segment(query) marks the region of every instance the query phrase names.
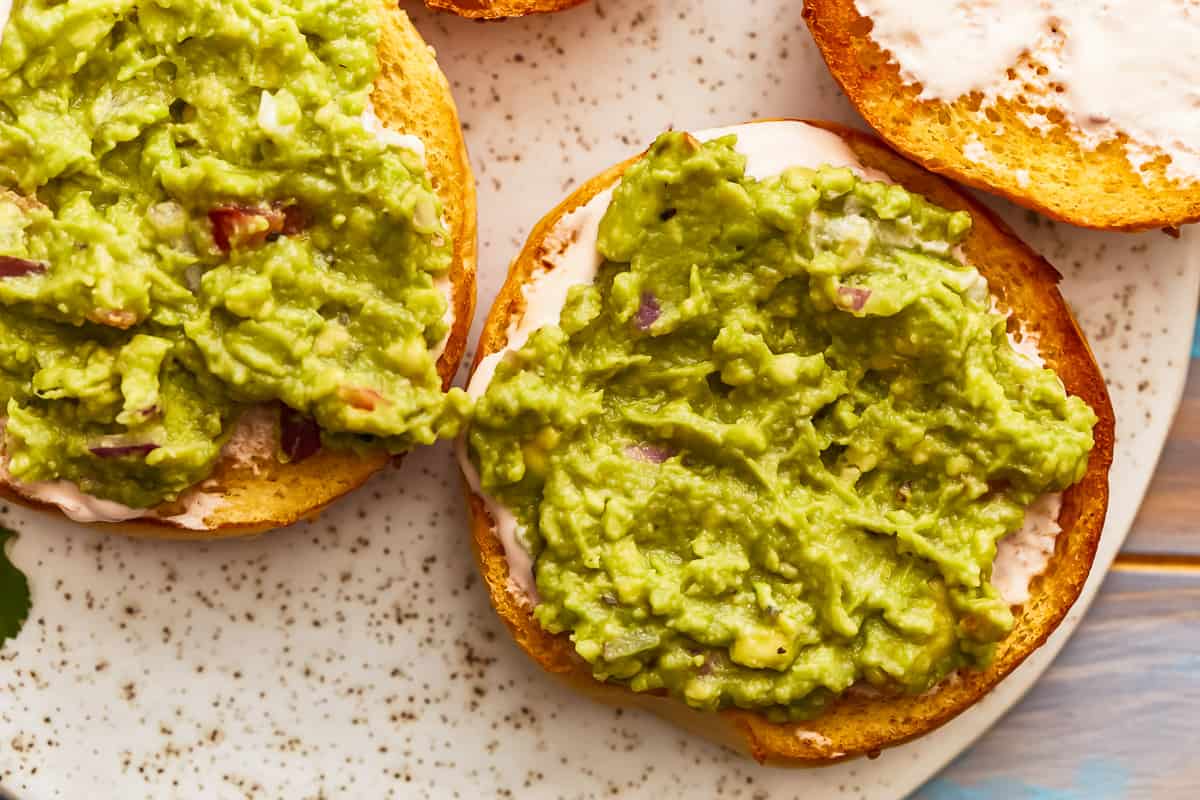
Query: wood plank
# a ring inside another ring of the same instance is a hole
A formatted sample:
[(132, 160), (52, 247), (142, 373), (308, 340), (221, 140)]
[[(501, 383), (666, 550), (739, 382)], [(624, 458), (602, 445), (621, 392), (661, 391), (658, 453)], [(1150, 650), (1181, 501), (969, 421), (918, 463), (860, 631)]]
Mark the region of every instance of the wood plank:
[(1200, 360), (1194, 359), (1180, 410), (1166, 444), (1157, 470), (1123, 551), (1141, 555), (1164, 553), (1200, 556)]
[(1184, 569), (1162, 572), (1119, 568), (1109, 575), (1094, 606), (1058, 659), (1027, 697), (978, 743), (909, 800), (1114, 800), (1128, 798), (1200, 798), (1200, 761), (1194, 755), (1200, 711), (1200, 570)]

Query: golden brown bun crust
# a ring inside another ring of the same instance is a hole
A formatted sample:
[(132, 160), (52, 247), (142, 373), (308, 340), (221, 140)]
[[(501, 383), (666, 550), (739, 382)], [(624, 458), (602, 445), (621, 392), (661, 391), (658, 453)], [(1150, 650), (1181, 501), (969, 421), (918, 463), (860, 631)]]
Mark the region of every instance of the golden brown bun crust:
[(463, 17), (475, 19), (497, 19), (564, 10), (581, 4), (587, 0), (424, 0), (427, 6), (434, 9), (448, 11)]
[[(1000, 99), (983, 114), (979, 113), (981, 97), (977, 93), (949, 103), (917, 100), (920, 88), (902, 81), (897, 63), (869, 37), (871, 22), (859, 14), (853, 0), (805, 0), (803, 14), (815, 41), (836, 80), (864, 118), (893, 147), (929, 169), (1001, 196), (1057, 219), (1085, 227), (1134, 231), (1169, 226), (1200, 220), (1200, 189), (1172, 181), (1165, 174), (1165, 158), (1148, 165), (1145, 173), (1136, 172), (1127, 160), (1122, 142), (1109, 140), (1093, 150), (1083, 148), (1065, 124), (1057, 124), (1045, 133), (1030, 127), (1020, 117), (1034, 108), (1017, 100)], [(974, 162), (963, 154), (964, 145), (976, 139), (986, 145), (991, 158)]]
[[(906, 187), (947, 208), (969, 210), (975, 223), (964, 245), (966, 257), (986, 278), (999, 305), (1040, 337), (1040, 351), (1048, 366), (1058, 372), (1068, 392), (1084, 399), (1098, 414), (1094, 446), (1084, 479), (1064, 493), (1056, 552), (1046, 573), (1032, 583), (1030, 601), (1024, 605), (1012, 634), (1002, 643), (994, 664), (985, 672), (965, 672), (930, 696), (844, 697), (822, 716), (809, 722), (777, 724), (746, 710), (699, 713), (670, 698), (633, 693), (621, 686), (596, 682), (567, 637), (548, 634), (536, 623), (528, 606), (508, 591), (508, 564), (483, 500), (467, 488), (473, 542), (493, 604), (520, 646), (540, 665), (595, 698), (608, 703), (649, 709), (692, 731), (763, 761), (793, 766), (817, 766), (891, 747), (931, 731), (972, 705), (1046, 640), (1079, 595), (1093, 560), (1107, 508), (1108, 473), (1113, 451), (1114, 419), (1104, 380), (1085, 340), (1056, 286), (1061, 277), (1049, 263), (1020, 241), (1002, 221), (949, 183), (903, 159), (874, 138), (833, 123), (809, 122), (841, 135), (866, 167), (881, 170)], [(633, 158), (584, 184), (535, 227), (527, 244), (514, 263), (485, 324), (474, 363), (504, 347), (510, 320), (525, 313), (522, 288), (545, 262), (544, 239), (565, 214), (581, 206), (620, 177)]]
[[(457, 114), (448, 83), (431, 52), (404, 12), (393, 7), (380, 10), (381, 28), (378, 49), (382, 68), (371, 97), (377, 114), (387, 127), (419, 136), (425, 144), (431, 179), (443, 205), (454, 248), (450, 277), (453, 288), (454, 324), (437, 368), (447, 389), (462, 359), (475, 304), (476, 232), (475, 186)], [(384, 450), (364, 456), (324, 450), (299, 463), (283, 464), (271, 459), (259, 464), (257, 473), (244, 466), (221, 462), (212, 476), (221, 489), (225, 502), (204, 519), (209, 530), (188, 530), (162, 519), (150, 518), (96, 526), (107, 531), (154, 538), (211, 539), (259, 533), (314, 516), (339, 497), (356, 488), (390, 462)], [(58, 514), (57, 507), (25, 499), (7, 485), (0, 485), (0, 496), (29, 507)]]

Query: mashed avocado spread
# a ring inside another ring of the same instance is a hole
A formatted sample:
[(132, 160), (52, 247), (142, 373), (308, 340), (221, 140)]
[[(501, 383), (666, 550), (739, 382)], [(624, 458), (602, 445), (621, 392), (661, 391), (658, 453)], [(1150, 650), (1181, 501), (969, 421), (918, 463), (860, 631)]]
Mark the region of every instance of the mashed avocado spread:
[(447, 299), (439, 285), (451, 265), (451, 243), (420, 154), (379, 141), (370, 131), (369, 95), (379, 67), (376, 52), (379, 22), (371, 0), (64, 0), (16, 0), (0, 45), (0, 400), (5, 406), (8, 469), (18, 481), (70, 480), (91, 494), (141, 508), (169, 500), (209, 474), (239, 412), (249, 404), (280, 402), (319, 424), (327, 446), (380, 444), (397, 452), (456, 432), (470, 406), (463, 392), (442, 393), (434, 351), (447, 332)]
[(538, 622), (551, 633), (567, 632), (598, 678), (622, 682), (637, 691), (666, 690), (698, 708), (742, 706), (780, 718), (807, 716), (857, 681), (911, 693), (927, 690), (956, 668), (986, 666), (1015, 619), (989, 580), (998, 539), (1020, 527), (1024, 508), (1041, 494), (1064, 489), (1083, 477), (1097, 417), (1081, 399), (1067, 396), (1058, 377), (1014, 352), (977, 271), (958, 262), (954, 249), (971, 227), (969, 214), (944, 210), (897, 186), (861, 180), (848, 169), (791, 169), (762, 182), (748, 177), (732, 136), (701, 144), (684, 133), (664, 134), (621, 181), (600, 226), (598, 249), (605, 260), (593, 284), (572, 287), (558, 325), (544, 327), (503, 358), (476, 409), (468, 440), (484, 491), (515, 513), (524, 545), (535, 557)]

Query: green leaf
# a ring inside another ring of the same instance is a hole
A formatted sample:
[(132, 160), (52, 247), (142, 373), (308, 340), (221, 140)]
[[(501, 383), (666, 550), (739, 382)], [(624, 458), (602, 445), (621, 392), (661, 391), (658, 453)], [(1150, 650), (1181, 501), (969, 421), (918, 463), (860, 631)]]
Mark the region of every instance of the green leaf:
[(6, 547), (9, 540), (16, 536), (16, 532), (0, 526), (0, 645), (17, 635), (27, 619), (31, 605), (29, 586), (25, 575), (11, 563), (7, 555)]

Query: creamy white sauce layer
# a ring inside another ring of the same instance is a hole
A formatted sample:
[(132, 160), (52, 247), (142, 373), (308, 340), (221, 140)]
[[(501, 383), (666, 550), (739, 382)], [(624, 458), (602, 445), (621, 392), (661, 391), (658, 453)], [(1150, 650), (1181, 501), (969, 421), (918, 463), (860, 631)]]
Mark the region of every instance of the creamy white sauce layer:
[(63, 480), (26, 483), (14, 482), (9, 479), (10, 486), (27, 499), (54, 505), (69, 519), (82, 523), (116, 523), (139, 519), (155, 518), (164, 520), (185, 529), (205, 530), (209, 527), (205, 521), (210, 514), (225, 503), (220, 495), (197, 490), (188, 492), (181, 496), (179, 502), (185, 510), (176, 515), (164, 515), (153, 509), (135, 508), (84, 493), (76, 484)]
[(1041, 355), (1039, 342), (1040, 338), (1035, 332), (1029, 331), (1022, 326), (1021, 331), (1021, 339), (1019, 340), (1009, 331), (1008, 340), (1014, 351), (1038, 367), (1045, 367), (1045, 362)]
[[(1023, 95), (1030, 106), (1060, 112), (1074, 135), (1088, 148), (1126, 135), (1126, 155), (1136, 170), (1164, 154), (1171, 159), (1166, 169), (1169, 178), (1184, 183), (1200, 179), (1200, 5), (1196, 0), (854, 0), (859, 12), (873, 21), (870, 37), (895, 60), (905, 81), (921, 86), (920, 98), (950, 102), (977, 91), (986, 102)], [(1036, 129), (1050, 129), (1054, 124), (1045, 113), (1025, 113), (1023, 121)], [(990, 157), (977, 149), (966, 157), (981, 162)]]
[(454, 287), (450, 277), (447, 275), (433, 279), (435, 287), (446, 299), (446, 308), (443, 317), (446, 327), (446, 331), (441, 340), (430, 349), (434, 362), (440, 359), (445, 350), (453, 330), (456, 315), (455, 310)]
[(221, 495), (196, 489), (190, 490), (179, 498), (178, 504), (185, 509), (181, 513), (172, 515), (161, 514), (152, 509), (132, 508), (119, 503), (98, 498), (82, 492), (76, 484), (64, 480), (43, 482), (11, 484), (16, 491), (29, 499), (55, 505), (69, 519), (82, 523), (117, 523), (140, 519), (154, 518), (164, 520), (184, 529), (193, 530), (208, 530), (206, 519), (216, 510), (225, 504)]
[(18, 493), (29, 499), (54, 505), (68, 518), (77, 522), (87, 523), (98, 522), (121, 522), (148, 516), (146, 509), (132, 508), (116, 502), (102, 499), (84, 493), (73, 483), (63, 480), (22, 483), (12, 480), (5, 469), (5, 479)]
[(1002, 598), (1011, 605), (1023, 604), (1030, 599), (1030, 583), (1034, 577), (1043, 573), (1054, 553), (1057, 537), (1061, 530), (1058, 520), (1062, 504), (1061, 493), (1048, 493), (1038, 498), (1026, 509), (1024, 523), (1021, 529), (998, 541), (996, 558), (993, 565), (992, 582)]
[(426, 147), (421, 138), (415, 135), (400, 133), (385, 126), (376, 113), (372, 101), (368, 98), (366, 108), (361, 116), (361, 122), (365, 130), (373, 135), (378, 141), (386, 146), (404, 148), (416, 153), (423, 161), (426, 157)]
[[(597, 250), (598, 226), (611, 201), (612, 188), (597, 194), (591, 201), (561, 218), (545, 239), (543, 263), (552, 265), (536, 275), (523, 288), (526, 313), (509, 324), (506, 346), (480, 361), (467, 387), (471, 398), (481, 398), (493, 378), (497, 365), (508, 351), (520, 349), (534, 331), (548, 324), (556, 324), (571, 285), (592, 283), (603, 260)], [(820, 128), (794, 121), (770, 121), (692, 133), (702, 142), (735, 132), (738, 137), (737, 150), (747, 157), (747, 174), (758, 179), (769, 178), (792, 166), (815, 168), (825, 165), (848, 167), (861, 176), (874, 180), (893, 182), (887, 174), (865, 168), (842, 138)], [(1058, 532), (1057, 513), (1050, 520), (1042, 513), (1029, 513), (1024, 529), (1005, 538), (999, 545), (994, 570), (1001, 570), (1006, 584), (996, 586), (1010, 605), (1028, 600), (1028, 584), (1046, 568)], [(483, 500), (508, 563), (510, 593), (535, 605), (539, 600), (529, 553), (521, 546), (519, 524), (511, 510), (482, 490), (479, 475), (469, 457), (466, 432), (456, 442), (457, 457), (471, 490)], [(1034, 333), (1024, 332), (1021, 341), (1008, 334), (1014, 348), (1033, 363), (1044, 366)], [(1039, 504), (1061, 502), (1058, 493), (1041, 497), (1030, 508), (1043, 508)], [(1050, 543), (1048, 553), (1042, 558), (1047, 538)]]

